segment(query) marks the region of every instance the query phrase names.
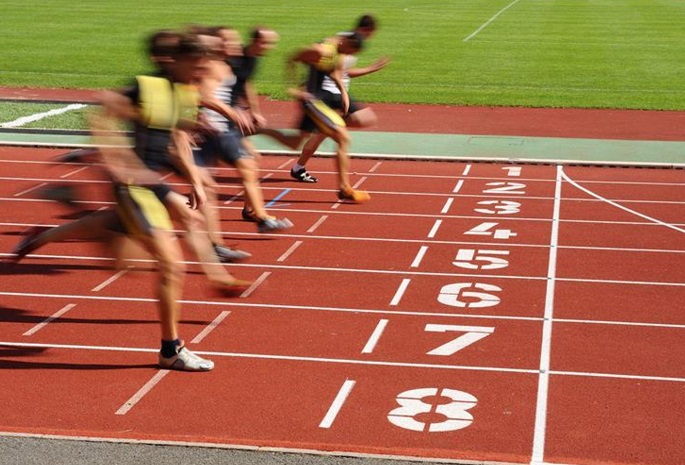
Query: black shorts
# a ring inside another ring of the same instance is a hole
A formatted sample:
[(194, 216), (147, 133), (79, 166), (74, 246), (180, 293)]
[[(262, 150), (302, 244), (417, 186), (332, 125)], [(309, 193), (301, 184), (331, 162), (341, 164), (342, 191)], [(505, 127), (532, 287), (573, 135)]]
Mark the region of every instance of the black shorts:
[[(334, 93), (327, 91), (322, 91), (319, 95), (320, 99), (328, 106), (336, 110), (342, 111), (343, 109), (342, 94), (338, 93)], [(349, 109), (348, 114), (352, 114), (364, 108), (365, 107), (361, 105), (348, 94), (349, 100)]]
[(347, 127), (344, 120), (336, 111), (327, 105), (322, 100), (316, 99), (310, 99), (302, 102), (303, 112), (303, 116), (299, 126), (300, 131), (311, 133), (318, 129), (322, 133), (328, 136), (332, 136), (341, 128)]
[(241, 159), (249, 156), (242, 143), (242, 135), (236, 130), (229, 130), (213, 135), (204, 136), (204, 140), (200, 147), (193, 151), (194, 158), (197, 165), (206, 167), (215, 166), (220, 162), (235, 166), (236, 162)]

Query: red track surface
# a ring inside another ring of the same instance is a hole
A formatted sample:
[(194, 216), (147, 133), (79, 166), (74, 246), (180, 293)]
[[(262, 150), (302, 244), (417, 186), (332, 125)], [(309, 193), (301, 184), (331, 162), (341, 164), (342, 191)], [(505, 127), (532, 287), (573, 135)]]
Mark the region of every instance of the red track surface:
[[(525, 463), (620, 464), (681, 465), (685, 462), (685, 351), (683, 346), (685, 286), (685, 171), (564, 167), (564, 174), (605, 201), (557, 178), (557, 167), (429, 162), (354, 160), (355, 180), (372, 193), (372, 202), (362, 206), (335, 203), (331, 160), (313, 159), (310, 168), (322, 177), (316, 186), (290, 182), (287, 157), (264, 157), (266, 199), (280, 198), (270, 209), (293, 220), (295, 228), (281, 236), (256, 234), (254, 225), (238, 221), (240, 201), (229, 201), (240, 189), (233, 181), (223, 185), (222, 224), (228, 238), (254, 254), (252, 261), (229, 267), (239, 278), (254, 279), (269, 273), (249, 298), (216, 298), (195, 265), (190, 264), (184, 295), (182, 333), (187, 342), (204, 333), (202, 341), (188, 344), (217, 362), (215, 371), (204, 374), (168, 373), (155, 368), (158, 334), (149, 265), (144, 263), (105, 286), (114, 273), (96, 246), (77, 242), (48, 245), (16, 266), (2, 265), (0, 323), (0, 431), (9, 432), (272, 447), (445, 459)], [(67, 209), (38, 199), (33, 188), (51, 180), (80, 184), (95, 210), (108, 200), (92, 182), (97, 176), (77, 165), (46, 165), (27, 162), (48, 161), (60, 151), (1, 147), (0, 251), (9, 251), (28, 225), (64, 223)], [(134, 403), (131, 398), (154, 378), (158, 383)], [(43, 327), (34, 328), (62, 309), (62, 314)], [(503, 267), (482, 269), (491, 262)], [(554, 202), (557, 187), (563, 199)], [(621, 210), (607, 199), (633, 211)]]

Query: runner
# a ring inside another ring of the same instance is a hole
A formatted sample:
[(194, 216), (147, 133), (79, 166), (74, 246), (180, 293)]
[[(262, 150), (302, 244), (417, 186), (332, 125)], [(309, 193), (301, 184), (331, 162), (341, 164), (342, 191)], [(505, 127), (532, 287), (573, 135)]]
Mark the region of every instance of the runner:
[[(124, 234), (139, 241), (156, 260), (159, 277), (157, 292), (161, 331), (160, 367), (185, 371), (210, 371), (215, 364), (198, 356), (187, 349), (179, 336), (180, 302), (184, 272), (182, 252), (176, 238), (166, 205), (178, 208), (179, 199), (195, 208), (204, 201), (201, 185), (195, 185), (191, 199), (187, 200), (159, 181), (160, 175), (146, 165), (162, 159), (171, 145), (175, 147), (174, 153), (179, 157), (190, 156), (187, 136), (180, 130), (193, 122), (187, 118), (196, 113), (199, 96), (192, 84), (202, 78), (207, 69), (206, 49), (195, 36), (181, 35), (173, 52), (173, 61), (168, 68), (170, 80), (162, 77), (138, 76), (136, 85), (125, 94), (109, 92), (103, 94), (103, 115), (93, 119), (94, 136), (99, 142), (103, 165), (113, 182), (116, 201), (116, 212), (102, 212), (59, 227), (47, 229), (36, 228), (20, 242), (14, 251), (16, 262), (48, 242), (99, 234), (112, 241)], [(136, 130), (134, 152), (124, 148), (111, 148), (109, 132), (117, 126), (117, 120), (135, 122)], [(209, 265), (222, 269), (226, 276), (217, 278), (223, 290), (245, 289), (250, 283), (235, 279), (217, 261)], [(200, 221), (200, 215), (185, 206), (191, 221)]]
[[(208, 72), (200, 87), (204, 109), (203, 116), (215, 131), (203, 135), (199, 150), (195, 150), (195, 160), (198, 166), (206, 167), (215, 166), (220, 161), (236, 167), (241, 177), (245, 192), (245, 206), (242, 212), (243, 218), (255, 222), (260, 233), (275, 232), (292, 227), (292, 223), (286, 219), (278, 219), (268, 214), (265, 209), (263, 195), (259, 180), (257, 159), (250, 155), (244, 144), (243, 132), (250, 132), (252, 128), (252, 119), (242, 110), (232, 107), (234, 89), (239, 81), (228, 63), (228, 58), (241, 54), (240, 37), (235, 30), (225, 27), (208, 28), (202, 36), (212, 51)], [(220, 224), (215, 206), (217, 202), (215, 183), (208, 169), (200, 168), (209, 201), (202, 208), (208, 223), (210, 234), (218, 235), (220, 231)]]
[(322, 101), (323, 95), (322, 85), (325, 77), (329, 75), (341, 92), (342, 112), (343, 116), (347, 115), (349, 108), (349, 97), (342, 81), (342, 56), (356, 54), (362, 49), (363, 39), (357, 32), (337, 36), (320, 43), (316, 43), (298, 51), (288, 59), (286, 73), (291, 82), (295, 82), (296, 64), (304, 64), (307, 68), (308, 74), (304, 87), (289, 89), (289, 94), (300, 101), (303, 115), (296, 135), (286, 134), (274, 129), (263, 129), (259, 132), (270, 135), (291, 148), (295, 148), (317, 131), (335, 141), (337, 145), (336, 156), (339, 189), (338, 199), (361, 203), (368, 201), (370, 197), (367, 192), (354, 190), (349, 183), (349, 158), (348, 153), (350, 138), (345, 122), (341, 116)]
[[(342, 82), (349, 95), (349, 111), (344, 118), (348, 127), (355, 128), (369, 127), (377, 123), (377, 116), (372, 109), (357, 102), (349, 94), (349, 87), (351, 79), (380, 71), (390, 62), (389, 58), (383, 57), (366, 67), (360, 68), (355, 67), (357, 62), (357, 55), (345, 55), (342, 59)], [(327, 136), (319, 131), (313, 134), (305, 143), (301, 151), (301, 155), (291, 169), (291, 177), (299, 181), (314, 183), (319, 180), (307, 171), (306, 164)], [(342, 92), (330, 76), (325, 76), (322, 85), (321, 98), (324, 103), (335, 110), (342, 111), (343, 107)], [(359, 18), (353, 31), (362, 36), (365, 42), (377, 32), (377, 21), (374, 16), (367, 14)], [(344, 35), (348, 33), (340, 33), (337, 35)]]

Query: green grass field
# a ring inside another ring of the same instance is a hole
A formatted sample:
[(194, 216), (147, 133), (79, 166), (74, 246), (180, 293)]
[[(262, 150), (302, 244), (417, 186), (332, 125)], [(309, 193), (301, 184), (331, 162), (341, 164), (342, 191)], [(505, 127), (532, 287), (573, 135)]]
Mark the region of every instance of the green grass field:
[(685, 2), (681, 0), (398, 0), (328, 2), (269, 0), (248, 1), (110, 0), (4, 0), (0, 8), (5, 26), (0, 37), (0, 85), (81, 88), (111, 88), (127, 83), (132, 76), (149, 68), (142, 50), (143, 38), (156, 29), (195, 23), (232, 25), (244, 33), (257, 22), (277, 29), (283, 36), (278, 48), (263, 61), (256, 82), (261, 93), (284, 100), (283, 62), (287, 53), (337, 31), (350, 28), (358, 15), (370, 11), (379, 17), (382, 28), (359, 58), (362, 65), (384, 54), (392, 58), (392, 64), (380, 73), (355, 80), (352, 91), (358, 99), (370, 102), (394, 102), (463, 105), (492, 105), (660, 109), (685, 110)]

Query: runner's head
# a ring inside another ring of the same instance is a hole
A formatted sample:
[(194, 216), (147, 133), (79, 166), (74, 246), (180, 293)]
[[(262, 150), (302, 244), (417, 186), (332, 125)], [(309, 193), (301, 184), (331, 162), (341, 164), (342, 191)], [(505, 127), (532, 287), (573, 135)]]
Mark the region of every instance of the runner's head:
[(338, 45), (338, 52), (341, 53), (350, 55), (355, 54), (361, 51), (363, 47), (364, 39), (360, 33), (354, 32), (349, 32), (340, 35), (340, 41)]
[(252, 56), (263, 56), (269, 51), (275, 48), (280, 38), (278, 33), (271, 29), (261, 26), (255, 26), (250, 33), (251, 42), (248, 46), (248, 53)]
[(208, 71), (208, 65), (209, 51), (207, 47), (201, 40), (199, 35), (192, 33), (184, 33), (179, 35), (179, 41), (172, 54), (173, 62), (170, 67), (171, 76), (175, 82), (190, 84), (197, 83), (205, 76)]
[(360, 33), (364, 39), (368, 39), (375, 34), (378, 27), (378, 24), (376, 19), (373, 15), (369, 14), (365, 14), (358, 19), (357, 24), (354, 31)]

